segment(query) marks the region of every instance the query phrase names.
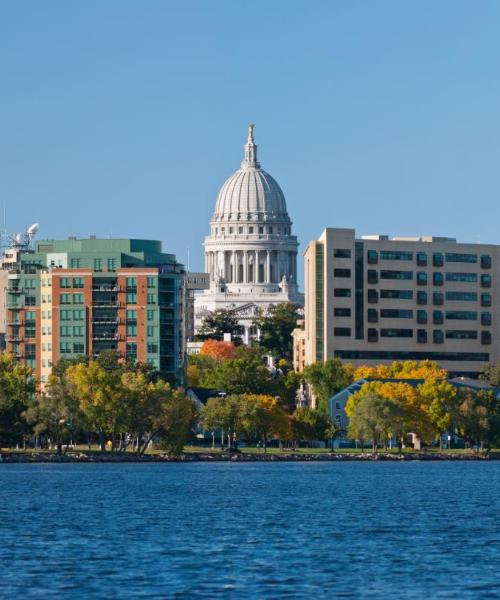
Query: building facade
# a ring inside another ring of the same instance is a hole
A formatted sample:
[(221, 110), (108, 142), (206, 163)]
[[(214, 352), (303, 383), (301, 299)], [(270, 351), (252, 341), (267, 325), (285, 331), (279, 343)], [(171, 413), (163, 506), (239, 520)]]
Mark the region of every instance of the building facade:
[(399, 360), (433, 360), (452, 373), (476, 375), (486, 364), (500, 359), (500, 279), (497, 275), (500, 262), (500, 246), (457, 243), (455, 239), (430, 237), (390, 239), (386, 236), (366, 236), (357, 240), (354, 229), (325, 229), (319, 239), (310, 243), (305, 252), (305, 363), (309, 364), (335, 357), (354, 364), (374, 364)]
[(193, 341), (195, 330), (195, 301), (196, 293), (204, 290), (208, 290), (210, 286), (209, 281), (209, 274), (204, 272), (187, 272), (184, 281), (184, 329), (185, 331), (184, 338), (187, 344), (193, 343)]
[(72, 239), (65, 240), (46, 240), (37, 242), (34, 251), (20, 254), (18, 262), (9, 266), (6, 296), (6, 337), (7, 349), (33, 369), (42, 385), (48, 381), (52, 368), (60, 359), (81, 355), (95, 356), (105, 350), (116, 350), (129, 359), (151, 364), (173, 383), (182, 383), (183, 355), (182, 296), (184, 269), (177, 263), (174, 255), (163, 253), (159, 241), (124, 239)]
[(292, 223), (288, 214), (284, 194), (275, 179), (262, 169), (257, 159), (257, 147), (254, 141), (253, 125), (249, 125), (248, 143), (244, 146), (244, 158), (239, 170), (226, 180), (219, 192), (210, 226), (210, 233), (205, 239), (205, 271), (210, 274), (210, 288), (198, 295), (195, 301), (195, 328), (199, 329), (207, 312), (222, 309), (234, 310), (245, 329), (245, 340), (246, 344), (258, 334), (251, 326), (257, 310), (265, 311), (269, 305), (281, 302), (303, 302), (303, 297), (298, 291), (296, 265), (298, 244), (297, 239), (292, 233)]

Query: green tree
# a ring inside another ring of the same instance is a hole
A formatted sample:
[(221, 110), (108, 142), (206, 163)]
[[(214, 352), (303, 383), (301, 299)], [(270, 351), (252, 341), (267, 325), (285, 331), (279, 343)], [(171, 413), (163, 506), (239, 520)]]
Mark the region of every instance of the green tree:
[(208, 313), (204, 318), (197, 337), (201, 340), (205, 340), (212, 339), (220, 341), (224, 339), (224, 334), (230, 333), (234, 342), (238, 341), (244, 333), (244, 327), (238, 323), (238, 319), (234, 311), (227, 309), (218, 309)]
[(18, 442), (29, 432), (29, 426), (25, 418), (25, 412), (35, 391), (36, 383), (33, 377), (31, 369), (16, 361), (12, 354), (3, 351), (0, 355), (0, 447)]
[(500, 361), (498, 361), (494, 364), (490, 364), (486, 366), (480, 376), (481, 379), (488, 382), (491, 386), (496, 387), (500, 387)]
[(266, 312), (260, 312), (254, 319), (252, 324), (260, 330), (260, 346), (275, 358), (284, 358), (291, 363), (293, 356), (293, 346), (292, 331), (296, 328), (299, 315), (300, 305), (292, 303), (278, 303), (280, 304), (271, 305)]
[(261, 440), (263, 444), (264, 453), (267, 453), (267, 446), (268, 442), (273, 435), (282, 438), (287, 435), (288, 427), (288, 417), (286, 412), (280, 404), (277, 399), (271, 396), (262, 394), (248, 394), (240, 397), (239, 402), (242, 429), (248, 437)]
[[(220, 431), (222, 435), (226, 434), (229, 441), (231, 434), (238, 436), (242, 428), (243, 413), (241, 399), (240, 395), (227, 395), (225, 396), (210, 398), (202, 409), (201, 414), (201, 421), (203, 426), (206, 431)], [(224, 443), (222, 437), (220, 442)]]
[(198, 420), (198, 413), (195, 404), (180, 390), (169, 390), (169, 393), (161, 393), (162, 401), (160, 411), (153, 416), (152, 423), (152, 431), (151, 436), (158, 436), (161, 446), (165, 449), (170, 456), (179, 456), (188, 440), (192, 438), (194, 429)]
[(328, 413), (328, 400), (336, 393), (349, 385), (352, 381), (352, 371), (343, 365), (339, 358), (330, 358), (323, 363), (319, 362), (313, 364), (305, 367), (303, 374), (304, 379), (312, 386), (313, 392), (317, 399), (318, 405), (318, 409), (324, 413)]
[(450, 430), (457, 410), (457, 391), (455, 387), (445, 380), (432, 378), (427, 380), (416, 388), (420, 404), (422, 409), (428, 417), (432, 427), (434, 435), (439, 437), (440, 447), (442, 451), (442, 435)]
[(472, 446), (478, 445), (490, 449), (494, 443), (500, 442), (500, 402), (495, 393), (488, 390), (481, 390), (477, 391), (472, 389), (464, 388), (459, 391), (459, 403), (457, 417), (456, 421), (458, 430), (464, 439)]

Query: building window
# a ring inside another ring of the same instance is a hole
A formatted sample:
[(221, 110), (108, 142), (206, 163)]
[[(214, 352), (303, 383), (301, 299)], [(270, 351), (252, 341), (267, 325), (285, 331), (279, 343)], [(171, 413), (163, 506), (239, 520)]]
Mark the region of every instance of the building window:
[(446, 330), (446, 339), (472, 339), (474, 340), (478, 338), (478, 333), (474, 330)]
[(417, 272), (417, 285), (427, 285), (427, 273), (425, 272)]
[(347, 288), (334, 288), (334, 296), (337, 297), (351, 297), (351, 289)]
[(129, 337), (136, 337), (137, 335), (137, 325), (134, 323), (127, 323), (126, 326), (126, 336)]
[(413, 261), (413, 252), (399, 251), (385, 251), (383, 249), (380, 253), (380, 260), (392, 260)]
[(378, 252), (374, 250), (368, 250), (367, 253), (367, 263), (370, 264), (378, 264)]
[(126, 347), (126, 358), (127, 360), (136, 361), (137, 359), (137, 345), (138, 344), (134, 343), (127, 342)]
[(349, 249), (334, 249), (334, 258), (351, 258), (351, 250)]
[(135, 309), (127, 309), (126, 312), (126, 317), (127, 321), (136, 321), (137, 319), (137, 310)]
[(490, 288), (492, 284), (492, 279), (491, 275), (487, 274), (482, 274), (481, 277), (481, 287), (484, 288)]
[(428, 300), (427, 299), (427, 292), (423, 291), (418, 291), (417, 294), (417, 304), (420, 305), (426, 305)]
[(73, 336), (76, 337), (81, 337), (85, 335), (85, 328), (82, 326), (74, 326), (73, 329)]
[(486, 345), (490, 345), (492, 342), (492, 336), (490, 332), (488, 331), (482, 331), (481, 334), (481, 344)]
[(351, 308), (350, 308), (336, 307), (338, 308), (334, 308), (334, 316), (337, 317), (350, 317), (351, 315)]
[(438, 310), (434, 310), (436, 311), (433, 311), (433, 323), (436, 324), (443, 324), (444, 320), (443, 312)]
[(94, 271), (98, 272), (102, 271), (102, 259), (96, 259), (98, 258), (94, 259)]
[(473, 292), (446, 292), (446, 301), (477, 301), (477, 293)]
[(150, 354), (157, 354), (158, 352), (158, 344), (154, 343), (147, 343), (147, 353)]
[(153, 276), (148, 276), (147, 279), (147, 287), (148, 289), (152, 289), (156, 288), (156, 280), (157, 278)]
[(80, 268), (80, 259), (78, 258), (71, 258), (70, 261), (70, 266), (73, 270), (74, 269)]
[(370, 284), (377, 284), (378, 282), (378, 273), (376, 270), (370, 269), (367, 272), (367, 282)]
[(482, 293), (481, 296), (481, 306), (486, 307), (490, 307), (492, 304), (492, 298), (490, 293)]
[(427, 311), (425, 310), (418, 310), (417, 313), (417, 323), (420, 324), (425, 324), (428, 322)]
[(334, 330), (334, 336), (339, 337), (350, 337), (351, 335), (351, 328), (347, 327), (335, 327)]
[(417, 343), (427, 343), (427, 331), (423, 329), (417, 329)]
[(73, 343), (73, 353), (76, 354), (84, 354), (85, 352), (85, 347), (84, 343), (78, 342), (77, 343)]
[(60, 295), (60, 304), (62, 305), (67, 304), (71, 304), (71, 294), (65, 293), (61, 294)]
[(63, 288), (71, 288), (72, 286), (71, 282), (71, 278), (67, 277), (61, 277), (60, 280), (60, 287)]
[(153, 321), (155, 318), (155, 310), (151, 309), (148, 309), (147, 312), (147, 320), (149, 321)]
[(385, 270), (380, 270), (380, 279), (397, 280), (413, 280), (413, 271)]
[(84, 287), (84, 281), (82, 277), (77, 277), (73, 278), (73, 287), (77, 289), (83, 289)]
[(71, 327), (67, 326), (60, 326), (60, 336), (63, 337), (70, 337), (71, 335)]
[(84, 295), (80, 293), (75, 293), (73, 296), (73, 304), (83, 304), (84, 302)]
[(442, 330), (433, 330), (433, 343), (438, 344), (442, 344), (444, 341), (444, 335)]
[(377, 329), (373, 328), (368, 328), (367, 333), (367, 338), (368, 342), (377, 342), (378, 340), (378, 333)]
[(433, 266), (436, 267), (442, 267), (444, 264), (444, 258), (442, 253), (434, 253), (433, 256)]
[(254, 232), (254, 228), (253, 226), (249, 226), (249, 234), (253, 234)]
[(381, 309), (380, 314), (381, 318), (413, 318), (413, 310), (387, 309)]
[(259, 226), (258, 230), (259, 234), (263, 234), (264, 232), (264, 228), (261, 226)]
[(376, 309), (368, 309), (367, 312), (367, 321), (370, 323), (377, 323), (378, 321), (378, 310)]
[(446, 320), (477, 320), (477, 312), (473, 311), (446, 311)]
[(137, 304), (137, 293), (135, 292), (126, 292), (126, 303), (129, 304)]
[(442, 286), (444, 282), (443, 274), (439, 272), (434, 272), (433, 275), (433, 285), (436, 286)]
[(83, 309), (77, 309), (73, 310), (73, 320), (79, 321), (84, 320), (85, 320), (85, 310)]
[(444, 301), (444, 296), (442, 292), (433, 292), (433, 304), (436, 305), (443, 305)]
[(492, 264), (492, 261), (491, 256), (487, 255), (482, 255), (481, 258), (481, 268), (486, 269), (487, 269), (491, 268)]
[(147, 328), (147, 336), (150, 337), (155, 337), (156, 335), (156, 330), (157, 330), (156, 326), (148, 325)]
[(482, 312), (481, 315), (481, 325), (485, 326), (489, 326), (492, 324), (492, 320), (491, 313), (487, 312)]
[(378, 303), (378, 291), (375, 289), (368, 289), (367, 292), (367, 299), (368, 303)]
[(413, 329), (388, 328), (384, 329), (383, 327), (380, 331), (380, 337), (399, 338), (409, 338), (413, 337)]
[(69, 342), (61, 342), (60, 345), (60, 353), (63, 354), (70, 354), (72, 351), (72, 344)]
[(416, 257), (417, 259), (417, 265), (420, 266), (427, 266), (427, 254), (423, 252), (418, 252)]
[(25, 296), (25, 306), (36, 306), (36, 296)]
[(152, 293), (148, 293), (147, 296), (147, 304), (151, 305), (152, 304), (156, 304), (156, 294)]
[(351, 269), (347, 269), (338, 268), (334, 269), (334, 277), (341, 278), (350, 278), (351, 276)]
[(413, 298), (413, 291), (409, 290), (388, 290), (382, 289), (380, 292), (380, 297), (384, 299), (391, 299), (412, 300)]
[(464, 273), (446, 272), (446, 281), (459, 282), (468, 282), (473, 283), (477, 282), (477, 274), (471, 273)]
[(67, 309), (61, 309), (60, 312), (60, 320), (62, 321), (71, 320), (71, 311)]
[(126, 286), (127, 290), (135, 291), (137, 288), (137, 278), (135, 277), (126, 277)]
[(446, 261), (449, 262), (472, 263), (477, 263), (477, 255), (473, 254), (457, 253), (446, 253)]
[(112, 258), (108, 258), (110, 259), (107, 259), (107, 269), (112, 272), (116, 270), (116, 259)]

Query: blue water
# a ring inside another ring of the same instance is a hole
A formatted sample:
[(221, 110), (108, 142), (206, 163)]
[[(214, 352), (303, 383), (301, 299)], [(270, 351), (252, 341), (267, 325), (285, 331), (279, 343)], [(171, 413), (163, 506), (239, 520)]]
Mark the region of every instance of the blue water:
[(500, 463), (408, 463), (295, 463), (199, 464), (0, 465), (0, 598), (108, 599), (113, 598), (352, 598), (500, 598)]

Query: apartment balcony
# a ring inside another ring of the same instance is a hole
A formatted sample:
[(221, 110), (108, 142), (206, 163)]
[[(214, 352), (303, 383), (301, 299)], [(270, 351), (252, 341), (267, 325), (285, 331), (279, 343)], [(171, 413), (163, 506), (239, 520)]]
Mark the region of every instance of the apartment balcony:
[(7, 293), (10, 294), (20, 294), (24, 292), (24, 288), (18, 287), (20, 288), (9, 288), (9, 286), (6, 290)]
[(93, 325), (119, 325), (121, 322), (121, 320), (115, 317), (94, 317), (92, 321)]
[(92, 339), (98, 341), (118, 341), (122, 339), (122, 335), (121, 337), (118, 333), (95, 333), (95, 331), (92, 335)]
[(96, 285), (92, 287), (92, 291), (95, 292), (116, 292), (121, 291), (118, 285), (104, 285), (96, 286)]
[(119, 300), (111, 299), (106, 299), (108, 300), (104, 300), (98, 301), (94, 300), (92, 304), (93, 306), (98, 308), (102, 307), (106, 307), (117, 308), (119, 307), (123, 304), (117, 301)]

